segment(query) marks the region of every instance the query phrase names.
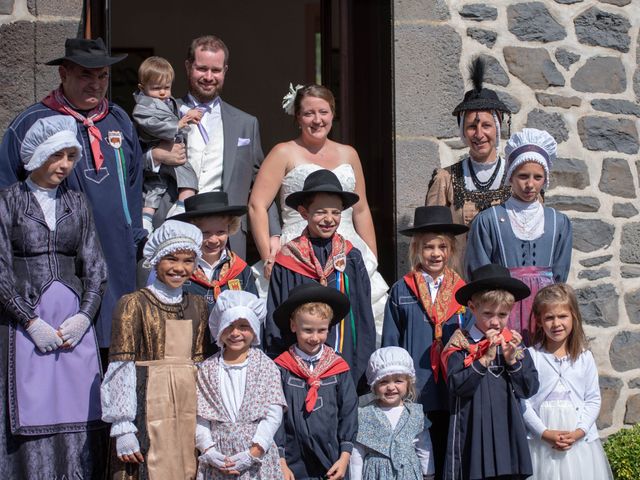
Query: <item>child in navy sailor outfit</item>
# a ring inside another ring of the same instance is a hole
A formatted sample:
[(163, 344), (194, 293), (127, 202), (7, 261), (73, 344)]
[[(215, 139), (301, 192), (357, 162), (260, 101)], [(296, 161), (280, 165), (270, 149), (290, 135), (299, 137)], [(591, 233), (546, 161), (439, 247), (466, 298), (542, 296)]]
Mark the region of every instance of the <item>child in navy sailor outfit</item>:
[(285, 338), (291, 338), (291, 334), (295, 334), (295, 343), (275, 360), (280, 369), (283, 389), (288, 407), (281, 426), (276, 436), (276, 442), (280, 450), (281, 464), (286, 480), (322, 479), (337, 480), (349, 478), (348, 465), (357, 431), (357, 413), (358, 399), (348, 364), (325, 343), (330, 328), (344, 318), (350, 307), (348, 297), (334, 289), (314, 284), (303, 284), (291, 291), (289, 297), (274, 313), (274, 321), (283, 332)]
[(449, 388), (450, 408), (450, 422), (448, 446), (444, 475), (447, 480), (483, 480), (487, 479), (518, 480), (528, 478), (533, 472), (520, 401), (536, 394), (539, 385), (537, 372), (529, 353), (521, 344), (522, 338), (519, 333), (505, 327), (515, 301), (525, 298), (530, 294), (529, 288), (522, 282), (510, 276), (508, 269), (499, 265), (488, 264), (472, 272), (469, 283), (457, 291), (456, 298), (460, 304), (467, 304), (477, 319), (469, 331), (456, 330), (441, 356)]
[(336, 319), (336, 324), (328, 333), (328, 344), (348, 362), (357, 390), (363, 394), (367, 391), (366, 380), (364, 375), (370, 354), (375, 350), (376, 331), (371, 302), (371, 284), (361, 252), (337, 232), (343, 210), (358, 202), (358, 195), (343, 190), (341, 183), (334, 173), (328, 170), (318, 170), (307, 177), (302, 191), (292, 193), (286, 199), (287, 206), (296, 208), (308, 223), (302, 235), (284, 245), (276, 257), (270, 280), (267, 319), (265, 326), (265, 349), (272, 357), (282, 353), (292, 340), (283, 338), (273, 319), (273, 311), (286, 300), (294, 287), (306, 283), (320, 284), (343, 292), (349, 299), (351, 307), (344, 316)]

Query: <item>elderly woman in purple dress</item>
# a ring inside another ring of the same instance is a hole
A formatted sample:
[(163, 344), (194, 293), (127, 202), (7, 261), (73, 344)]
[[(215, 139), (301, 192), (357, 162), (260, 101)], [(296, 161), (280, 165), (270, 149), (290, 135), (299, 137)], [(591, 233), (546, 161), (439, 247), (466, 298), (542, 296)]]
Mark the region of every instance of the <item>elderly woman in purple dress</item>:
[(3, 410), (0, 416), (0, 478), (98, 478), (105, 466), (107, 432), (100, 418), (100, 361), (92, 322), (99, 308), (107, 277), (107, 269), (96, 233), (91, 211), (83, 194), (60, 185), (72, 170), (83, 149), (78, 142), (75, 120), (67, 116), (52, 116), (36, 121), (26, 135), (21, 147), (21, 159), (30, 175), (27, 179), (0, 191), (0, 305), (0, 400)]

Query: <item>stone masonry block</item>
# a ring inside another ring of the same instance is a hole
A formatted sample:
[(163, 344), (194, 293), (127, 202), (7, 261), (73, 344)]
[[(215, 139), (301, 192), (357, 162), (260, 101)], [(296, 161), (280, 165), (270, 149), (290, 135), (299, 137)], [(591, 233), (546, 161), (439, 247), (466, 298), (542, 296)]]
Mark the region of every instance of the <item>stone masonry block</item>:
[(48, 16), (71, 17), (82, 18), (83, 0), (28, 0), (27, 5), (30, 13), (35, 16)]
[(618, 309), (617, 302), (618, 296), (613, 285), (609, 284), (599, 284), (598, 286), (581, 288), (576, 290), (576, 294), (584, 322), (589, 325), (600, 327), (610, 327), (618, 324)]
[(640, 350), (637, 345), (640, 341), (640, 332), (623, 331), (615, 335), (611, 343), (609, 355), (612, 366), (616, 371), (621, 372), (637, 369), (640, 364)]
[(599, 189), (605, 193), (626, 198), (636, 198), (636, 192), (630, 166), (627, 160), (619, 158), (604, 158), (603, 163), (601, 177), (599, 185)]
[(445, 0), (394, 0), (394, 20), (401, 22), (407, 20), (412, 21), (417, 19), (431, 21), (446, 20), (450, 18), (449, 10)]
[(571, 85), (575, 90), (583, 92), (620, 93), (624, 92), (627, 86), (625, 69), (620, 59), (615, 57), (593, 57), (588, 59), (584, 65), (578, 69), (571, 81)]
[[(426, 140), (407, 140), (397, 139), (396, 144), (396, 186), (397, 222), (398, 228), (405, 228), (413, 219), (413, 213), (415, 208), (424, 204), (429, 182), (435, 169), (440, 167), (439, 149), (436, 143)], [(398, 266), (398, 273), (403, 274), (411, 268), (407, 265), (408, 248), (408, 241), (404, 242), (402, 236), (398, 236), (397, 252)]]
[(565, 79), (555, 66), (546, 49), (540, 48), (510, 47), (505, 47), (503, 51), (504, 57), (509, 71), (532, 89), (545, 89), (551, 86), (565, 86)]
[[(70, 20), (46, 22), (36, 22), (36, 63), (44, 63), (64, 55), (64, 46), (66, 38), (74, 38), (78, 36), (80, 25), (80, 21)], [(50, 67), (55, 69), (57, 67)]]
[(560, 40), (566, 37), (566, 32), (563, 26), (557, 22), (542, 2), (529, 2), (513, 4), (507, 7), (508, 25), (509, 31), (522, 41), (531, 41), (550, 42)]
[(11, 15), (13, 12), (14, 5), (15, 1), (13, 0), (0, 0), (0, 14), (5, 15)]
[[(396, 116), (396, 134), (402, 136), (423, 136), (452, 137), (458, 134), (456, 123), (451, 113), (462, 97), (464, 86), (458, 65), (461, 51), (461, 39), (454, 29), (448, 26), (430, 25), (402, 25), (395, 28), (396, 42), (395, 77), (396, 111), (401, 113)], [(439, 52), (438, 55), (424, 55), (429, 51)]]
[(616, 151), (629, 154), (633, 154), (637, 153), (639, 148), (638, 137), (638, 133), (634, 121), (623, 118), (612, 118), (600, 116), (586, 116), (578, 119), (578, 132), (583, 145), (587, 150), (602, 151)]
[(18, 113), (34, 101), (34, 65), (33, 60), (35, 45), (34, 46), (35, 26), (33, 22), (19, 21), (0, 25), (0, 85), (3, 85), (0, 89), (0, 132), (4, 132), (5, 128)]
[(550, 190), (559, 186), (564, 186), (572, 188), (583, 189), (590, 185), (588, 168), (586, 164), (583, 160), (572, 158), (557, 158), (553, 166), (553, 171), (550, 177)]
[(575, 29), (577, 37), (580, 42), (588, 45), (605, 47), (617, 50), (621, 52), (628, 52), (630, 43), (629, 31), (631, 24), (625, 15), (604, 11), (593, 7), (578, 15), (574, 20)]
[(601, 396), (601, 404), (600, 413), (596, 422), (597, 428), (600, 429), (604, 429), (613, 425), (613, 413), (620, 394), (620, 391), (624, 383), (618, 378), (607, 376), (599, 376), (599, 385)]
[(571, 218), (573, 230), (573, 248), (583, 252), (592, 252), (608, 246), (612, 244), (614, 233), (614, 226), (608, 223), (598, 219)]
[(620, 254), (620, 259), (623, 263), (634, 264), (640, 264), (640, 222), (626, 222), (622, 228), (622, 232)]

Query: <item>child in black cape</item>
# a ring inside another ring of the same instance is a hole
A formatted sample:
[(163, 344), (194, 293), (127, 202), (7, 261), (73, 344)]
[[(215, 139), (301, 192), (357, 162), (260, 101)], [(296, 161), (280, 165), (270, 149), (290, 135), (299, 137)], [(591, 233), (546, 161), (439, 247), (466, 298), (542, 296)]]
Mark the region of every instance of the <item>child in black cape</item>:
[(456, 330), (442, 353), (443, 370), (448, 383), (450, 404), (450, 424), (444, 478), (449, 480), (512, 479), (524, 479), (532, 475), (532, 466), (520, 401), (530, 397), (537, 392), (539, 385), (537, 372), (529, 353), (523, 346), (520, 333), (505, 328), (514, 302), (529, 296), (530, 290), (524, 283), (510, 276), (508, 269), (499, 265), (488, 264), (472, 272), (471, 281), (456, 292), (456, 299), (460, 304), (468, 306), (475, 316), (475, 323), (468, 331)]
[(293, 288), (305, 283), (321, 284), (342, 292), (349, 298), (351, 308), (336, 323), (329, 333), (327, 343), (347, 361), (359, 392), (365, 393), (368, 389), (364, 375), (370, 354), (375, 350), (376, 330), (371, 304), (371, 291), (370, 280), (360, 251), (337, 232), (343, 210), (355, 204), (359, 198), (356, 194), (344, 191), (337, 176), (329, 170), (319, 170), (306, 177), (302, 191), (293, 193), (286, 198), (287, 205), (298, 210), (308, 224), (301, 236), (285, 244), (276, 257), (271, 276), (267, 306), (268, 311), (265, 329), (265, 349), (272, 357), (281, 354), (292, 339), (284, 339), (274, 322), (273, 313), (288, 297)]

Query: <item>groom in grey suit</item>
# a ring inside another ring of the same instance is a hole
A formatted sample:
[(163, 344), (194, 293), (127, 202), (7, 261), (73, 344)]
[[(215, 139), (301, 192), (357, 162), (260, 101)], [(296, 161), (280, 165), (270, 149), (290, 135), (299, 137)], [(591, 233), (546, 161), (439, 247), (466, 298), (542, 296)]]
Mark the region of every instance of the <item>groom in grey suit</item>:
[[(195, 107), (204, 112), (199, 125), (191, 125), (187, 140), (187, 150), (181, 145), (174, 146), (171, 151), (154, 149), (153, 158), (155, 164), (163, 163), (168, 165), (184, 163), (185, 154), (198, 177), (199, 193), (222, 190), (228, 193), (229, 204), (246, 205), (252, 183), (264, 158), (257, 119), (221, 100), (220, 96), (228, 66), (229, 51), (223, 41), (215, 36), (209, 35), (194, 39), (190, 45), (185, 65), (190, 90), (182, 100), (181, 112)], [(247, 222), (245, 217), (239, 232), (230, 239), (231, 248), (244, 259), (246, 254), (246, 242)], [(280, 232), (279, 216), (274, 203), (269, 210), (270, 235), (277, 236)]]

